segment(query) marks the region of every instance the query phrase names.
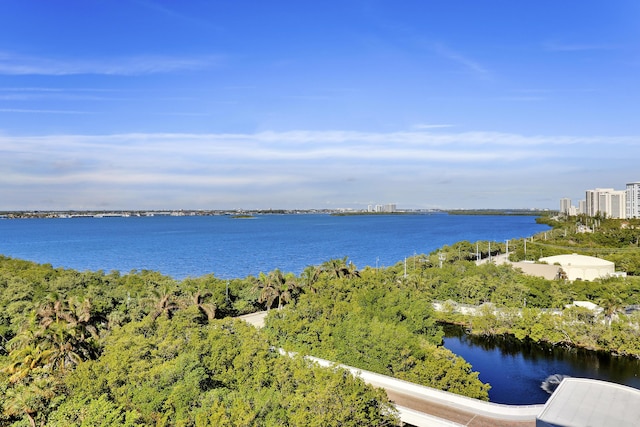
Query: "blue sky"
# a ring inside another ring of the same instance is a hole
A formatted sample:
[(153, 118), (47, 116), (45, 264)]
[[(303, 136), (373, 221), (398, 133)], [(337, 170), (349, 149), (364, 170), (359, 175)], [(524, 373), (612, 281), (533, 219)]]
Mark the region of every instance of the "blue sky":
[(304, 0), (194, 0), (188, 1), (108, 0), (7, 0), (0, 4), (0, 209), (145, 209), (364, 208), (368, 204), (396, 203), (400, 208), (559, 208), (559, 198), (582, 199), (587, 188), (603, 187), (620, 189), (640, 176), (640, 1), (552, 0), (402, 0)]

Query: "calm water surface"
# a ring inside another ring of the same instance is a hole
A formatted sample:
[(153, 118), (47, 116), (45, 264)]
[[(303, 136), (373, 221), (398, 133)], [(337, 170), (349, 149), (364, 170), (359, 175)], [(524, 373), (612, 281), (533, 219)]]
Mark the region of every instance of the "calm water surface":
[(0, 254), (79, 270), (95, 270), (128, 272), (132, 270), (156, 270), (178, 279), (213, 273), (220, 278), (246, 277), (277, 268), (298, 274), (308, 265), (316, 265), (333, 258), (348, 257), (359, 268), (366, 266), (389, 266), (415, 254), (428, 253), (444, 245), (462, 241), (494, 240), (502, 243), (506, 239), (526, 237), (549, 228), (535, 222), (535, 218), (527, 216), (464, 216), (440, 214), (425, 215), (340, 216), (306, 214), (302, 215), (264, 215), (251, 219), (235, 219), (229, 216), (172, 217), (168, 216), (9, 220), (0, 220)]
[(492, 402), (510, 404), (544, 404), (563, 376), (598, 379), (617, 383), (640, 389), (640, 360), (613, 356), (606, 353), (575, 349), (545, 347), (534, 344), (487, 338), (474, 337), (464, 334), (460, 327), (446, 327), (445, 347), (464, 358), (478, 372), (481, 381), (491, 384), (492, 388), (489, 392), (489, 397)]

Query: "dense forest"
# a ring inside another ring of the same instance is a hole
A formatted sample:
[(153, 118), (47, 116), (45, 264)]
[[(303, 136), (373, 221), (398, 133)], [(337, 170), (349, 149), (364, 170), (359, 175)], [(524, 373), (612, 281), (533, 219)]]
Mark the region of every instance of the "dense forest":
[[(241, 279), (225, 281), (211, 275), (177, 281), (153, 271), (135, 271), (128, 274), (72, 271), (0, 256), (0, 425), (104, 425), (321, 426), (398, 425), (397, 413), (384, 393), (339, 370), (320, 368), (301, 358), (281, 357), (277, 347), (291, 349), (273, 326), (260, 331), (233, 317), (267, 308), (278, 314), (295, 311), (295, 307), (349, 293), (348, 289), (362, 287), (358, 299), (326, 310), (326, 328), (336, 332), (335, 350), (340, 352), (336, 362), (350, 362), (348, 349), (357, 350), (363, 359), (353, 364), (391, 374), (387, 367), (367, 366), (372, 361), (383, 362), (380, 355), (385, 353), (399, 376), (487, 399), (486, 390), (468, 364), (438, 345), (441, 332), (433, 319), (431, 305), (410, 306), (408, 296), (399, 292), (395, 300), (384, 298), (376, 304), (387, 304), (388, 316), (377, 316), (373, 309), (343, 317), (357, 303), (374, 303), (383, 292), (365, 277), (375, 277), (375, 269), (362, 274), (344, 258), (306, 269), (300, 276), (275, 271)], [(398, 322), (399, 311), (406, 311), (411, 321)], [(372, 337), (386, 334), (387, 338), (367, 344)], [(328, 355), (320, 350), (315, 355)]]
[[(547, 280), (522, 274), (509, 265), (477, 264), (475, 259), (506, 252), (506, 242), (460, 242), (429, 254), (418, 255), (390, 267), (358, 269), (344, 257), (306, 268), (300, 275), (277, 270), (226, 281), (211, 275), (177, 281), (153, 271), (111, 272), (78, 272), (0, 256), (0, 426), (70, 425), (297, 426), (399, 425), (397, 414), (384, 393), (337, 369), (322, 369), (301, 357), (282, 357), (278, 348), (323, 358), (480, 399), (487, 399), (488, 385), (481, 383), (470, 365), (441, 346), (442, 332), (439, 322), (458, 323), (479, 334), (509, 334), (515, 338), (600, 349), (640, 357), (639, 313), (624, 309), (640, 304), (640, 256), (638, 248), (640, 221), (542, 217), (553, 229), (527, 239), (527, 254), (522, 240), (508, 242), (512, 260), (575, 252), (609, 258), (629, 276), (592, 281)], [(257, 329), (234, 317), (268, 308), (265, 328)], [(565, 306), (576, 300), (591, 301), (603, 307), (600, 312)]]

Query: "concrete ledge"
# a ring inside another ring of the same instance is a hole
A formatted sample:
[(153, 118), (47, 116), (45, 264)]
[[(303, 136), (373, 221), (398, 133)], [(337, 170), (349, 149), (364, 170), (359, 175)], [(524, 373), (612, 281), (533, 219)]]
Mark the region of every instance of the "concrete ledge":
[(405, 394), (409, 394), (429, 401), (460, 410), (496, 419), (519, 421), (535, 421), (545, 405), (509, 405), (486, 402), (417, 384), (345, 365), (338, 364), (311, 356), (307, 356), (306, 358), (326, 367), (334, 366), (348, 370), (353, 374), (359, 376), (367, 383), (375, 386)]
[(460, 424), (455, 422), (446, 420), (433, 416), (408, 408), (402, 406), (396, 405), (400, 417), (403, 422), (416, 426), (443, 427), (464, 427), (464, 424)]

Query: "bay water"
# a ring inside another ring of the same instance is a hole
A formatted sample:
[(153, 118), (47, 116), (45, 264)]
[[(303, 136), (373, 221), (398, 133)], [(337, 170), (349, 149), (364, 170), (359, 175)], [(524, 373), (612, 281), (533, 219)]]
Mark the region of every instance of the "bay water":
[(358, 268), (392, 265), (416, 254), (426, 254), (443, 246), (464, 240), (470, 241), (489, 240), (503, 243), (507, 239), (526, 237), (545, 230), (548, 226), (537, 224), (533, 216), (487, 216), (434, 214), (334, 216), (326, 214), (289, 214), (285, 215), (258, 215), (251, 219), (240, 219), (225, 215), (209, 216), (93, 217), (38, 219), (0, 219), (0, 254), (7, 256), (83, 271), (88, 270), (109, 272), (115, 270), (125, 273), (134, 270), (155, 270), (179, 280), (213, 273), (218, 278), (240, 278), (279, 268), (283, 272), (301, 273), (306, 266), (319, 264), (330, 259), (348, 257)]

